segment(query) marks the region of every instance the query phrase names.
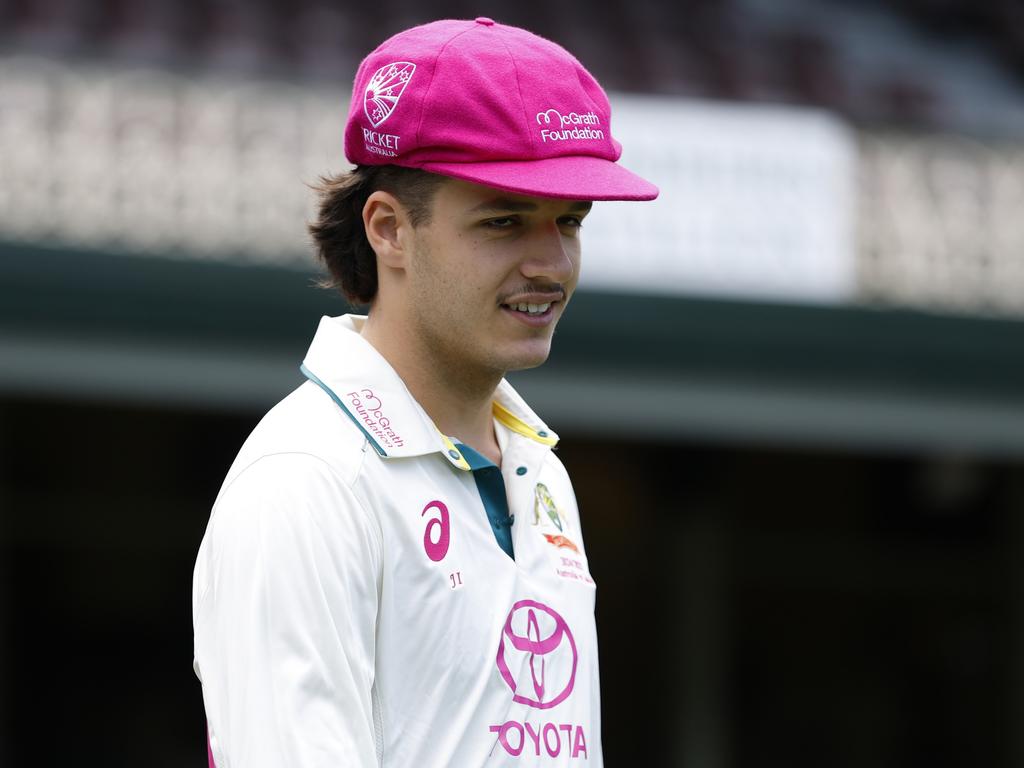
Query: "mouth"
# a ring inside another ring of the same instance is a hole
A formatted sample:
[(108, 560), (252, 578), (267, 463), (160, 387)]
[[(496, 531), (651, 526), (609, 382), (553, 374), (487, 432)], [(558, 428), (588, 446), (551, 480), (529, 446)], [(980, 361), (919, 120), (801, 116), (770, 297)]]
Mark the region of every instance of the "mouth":
[(528, 314), (526, 315), (539, 316), (549, 311), (555, 302), (551, 301), (540, 303), (534, 303), (520, 302), (512, 304), (502, 304), (501, 307), (512, 311)]
[(512, 304), (501, 304), (500, 309), (514, 319), (531, 327), (544, 327), (551, 323), (555, 315), (555, 308), (559, 301), (548, 301), (540, 303), (533, 303), (519, 302)]

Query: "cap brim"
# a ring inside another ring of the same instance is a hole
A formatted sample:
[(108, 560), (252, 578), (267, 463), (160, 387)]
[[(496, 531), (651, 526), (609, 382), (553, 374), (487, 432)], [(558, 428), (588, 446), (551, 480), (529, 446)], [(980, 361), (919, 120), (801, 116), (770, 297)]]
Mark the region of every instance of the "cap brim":
[(656, 186), (614, 162), (603, 158), (588, 156), (565, 156), (529, 161), (497, 161), (473, 163), (428, 163), (420, 166), (423, 170), (464, 180), (523, 195), (563, 199), (601, 201), (617, 200), (630, 201), (654, 200), (660, 192)]

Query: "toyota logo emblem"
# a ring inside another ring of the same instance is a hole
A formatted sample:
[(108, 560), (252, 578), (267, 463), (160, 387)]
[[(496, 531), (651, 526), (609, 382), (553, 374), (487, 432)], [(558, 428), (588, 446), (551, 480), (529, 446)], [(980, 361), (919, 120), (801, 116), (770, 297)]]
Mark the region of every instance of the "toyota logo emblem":
[(548, 606), (532, 600), (521, 600), (514, 604), (505, 621), (496, 657), (497, 667), (502, 677), (514, 694), (513, 701), (538, 709), (549, 709), (563, 702), (573, 690), (578, 662), (578, 652), (571, 630), (562, 616)]

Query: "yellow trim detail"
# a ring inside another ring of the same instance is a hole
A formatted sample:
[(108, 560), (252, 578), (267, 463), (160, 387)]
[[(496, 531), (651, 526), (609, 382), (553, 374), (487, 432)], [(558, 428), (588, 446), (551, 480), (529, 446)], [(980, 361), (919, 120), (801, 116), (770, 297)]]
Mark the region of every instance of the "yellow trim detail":
[(458, 467), (463, 470), (469, 471), (471, 468), (469, 464), (466, 460), (461, 451), (459, 451), (448, 437), (438, 430), (438, 432), (441, 436), (447, 451), (453, 451), (460, 457), (456, 462), (449, 452), (448, 456), (449, 460)]
[(495, 417), (504, 425), (513, 431), (536, 441), (547, 446), (555, 446), (558, 442), (557, 438), (546, 436), (542, 436), (535, 430), (503, 406), (496, 401), (492, 402), (492, 411)]

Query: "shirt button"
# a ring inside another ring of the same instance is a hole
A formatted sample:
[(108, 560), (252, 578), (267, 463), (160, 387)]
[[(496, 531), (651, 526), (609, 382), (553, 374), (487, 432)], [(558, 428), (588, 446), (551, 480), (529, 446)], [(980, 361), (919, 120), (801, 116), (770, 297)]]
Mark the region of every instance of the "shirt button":
[(453, 449), (448, 452), (451, 457), (456, 460), (460, 460), (461, 456), (459, 452)]
[(540, 431), (539, 430), (538, 435), (543, 438), (548, 436), (548, 433), (545, 431)]
[(527, 471), (527, 469), (525, 466), (521, 466), (516, 469), (516, 474), (520, 476), (525, 475)]
[(496, 23), (490, 18), (481, 16), (476, 18), (475, 21), (477, 23), (486, 26), (492, 26)]

